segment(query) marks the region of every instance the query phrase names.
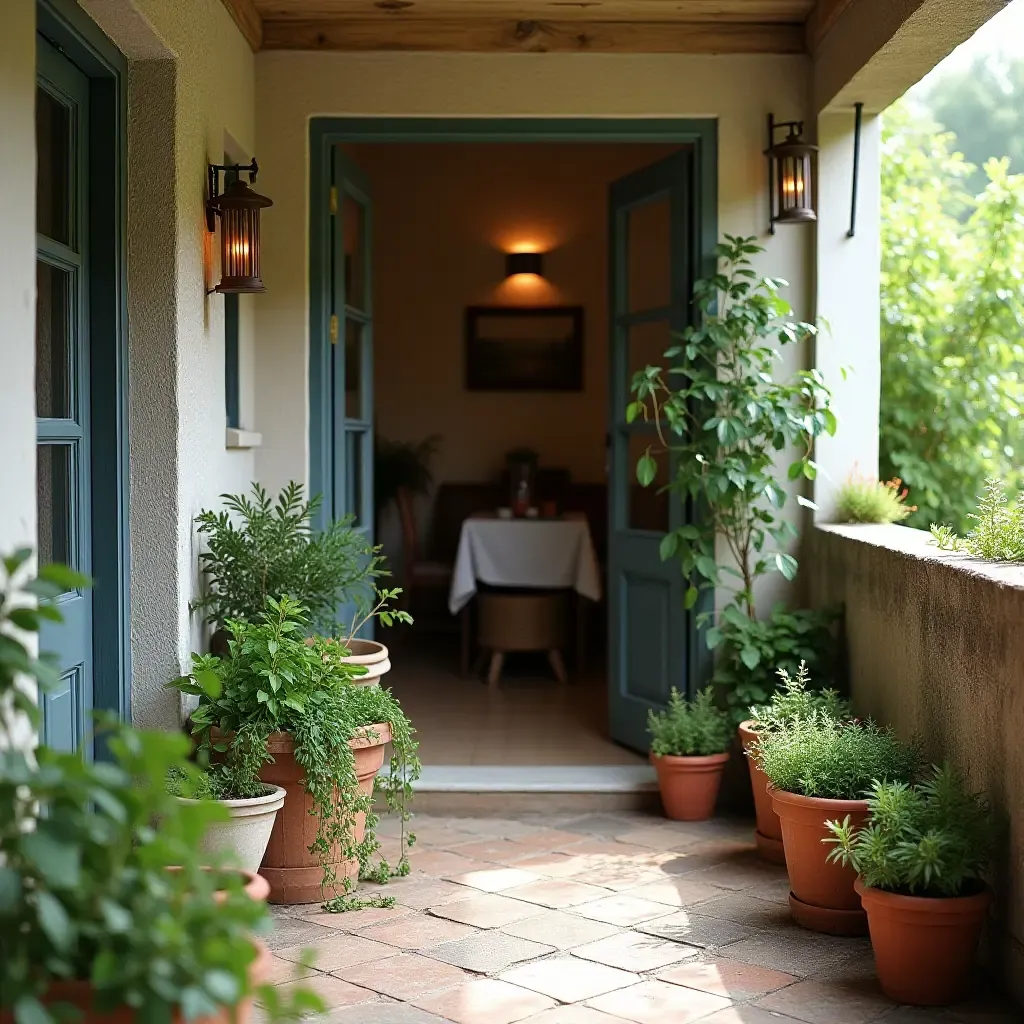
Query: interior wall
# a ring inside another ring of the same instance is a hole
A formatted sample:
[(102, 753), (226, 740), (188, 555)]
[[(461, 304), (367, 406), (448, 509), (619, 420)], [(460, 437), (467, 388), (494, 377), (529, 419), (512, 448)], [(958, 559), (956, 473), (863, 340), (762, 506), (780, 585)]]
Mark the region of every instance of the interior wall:
[[(507, 450), (524, 447), (536, 449), (543, 465), (569, 469), (575, 481), (604, 482), (608, 406), (607, 239), (608, 184), (674, 151), (677, 146), (614, 144), (479, 144), (365, 144), (346, 147), (350, 156), (369, 176), (373, 199), (373, 265), (376, 426), (381, 436), (411, 442), (437, 433), (442, 438), (433, 468), (436, 481), (485, 481), (500, 476)], [(522, 306), (579, 305), (584, 308), (584, 382), (582, 391), (527, 392), (469, 391), (465, 383), (465, 308), (470, 305)], [(504, 253), (518, 249), (544, 252), (544, 277), (505, 278)]]

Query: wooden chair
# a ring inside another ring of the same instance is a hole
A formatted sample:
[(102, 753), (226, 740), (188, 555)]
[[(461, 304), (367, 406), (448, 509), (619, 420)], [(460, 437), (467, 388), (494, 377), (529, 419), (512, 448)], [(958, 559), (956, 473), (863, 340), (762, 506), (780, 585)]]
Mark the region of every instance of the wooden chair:
[(452, 563), (420, 559), (413, 496), (406, 488), (398, 488), (397, 503), (401, 525), (403, 550), (402, 555), (402, 573), (403, 603), (406, 608), (411, 608), (416, 590), (432, 589), (446, 591), (450, 588), (453, 569)]

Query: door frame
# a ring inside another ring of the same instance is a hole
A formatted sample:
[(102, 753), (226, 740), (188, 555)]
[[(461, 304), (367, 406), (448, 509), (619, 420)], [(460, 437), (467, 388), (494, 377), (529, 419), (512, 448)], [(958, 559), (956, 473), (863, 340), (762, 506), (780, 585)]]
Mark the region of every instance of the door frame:
[[(330, 408), (329, 375), (331, 150), (339, 143), (452, 143), (463, 142), (532, 143), (541, 142), (580, 143), (673, 143), (694, 146), (695, 182), (694, 278), (709, 277), (717, 271), (715, 248), (718, 242), (718, 123), (716, 118), (482, 117), (451, 117), (323, 116), (310, 119), (309, 240), (309, 494), (322, 493), (330, 476), (329, 454)], [(707, 682), (713, 669), (713, 652), (699, 642), (694, 613), (685, 616), (690, 637), (689, 678)], [(713, 594), (705, 592), (696, 611), (713, 607)], [(324, 511), (317, 525), (324, 526)]]
[(87, 76), (89, 83), (90, 121), (88, 165), (89, 255), (88, 304), (92, 492), (91, 529), (93, 576), (103, 582), (93, 589), (93, 709), (113, 712), (127, 722), (131, 717), (129, 482), (127, 265), (127, 104), (128, 64), (124, 56), (74, 0), (37, 0), (37, 33), (48, 39)]

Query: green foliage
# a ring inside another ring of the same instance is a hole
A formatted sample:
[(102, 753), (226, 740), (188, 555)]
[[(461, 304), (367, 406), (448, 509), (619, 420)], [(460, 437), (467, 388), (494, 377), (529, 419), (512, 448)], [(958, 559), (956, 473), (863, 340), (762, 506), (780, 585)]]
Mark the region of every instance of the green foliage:
[(434, 434), (418, 442), (397, 442), (377, 435), (374, 462), (375, 509), (379, 512), (396, 500), (399, 491), (403, 489), (413, 494), (427, 494), (433, 482), (431, 463), (438, 450), (441, 440), (440, 435)]
[(868, 799), (870, 815), (864, 826), (854, 829), (848, 816), (843, 822), (827, 822), (834, 837), (824, 841), (836, 844), (828, 858), (853, 867), (867, 886), (902, 894), (929, 897), (955, 897), (979, 891), (983, 884), (983, 874), (991, 856), (993, 835), (992, 816), (984, 799), (966, 791), (962, 777), (948, 765), (932, 767), (931, 777), (912, 787), (900, 782), (874, 782)]
[(916, 746), (903, 744), (890, 729), (882, 729), (873, 722), (838, 720), (819, 710), (809, 717), (795, 719), (784, 727), (760, 733), (751, 750), (751, 755), (764, 771), (775, 788), (807, 796), (837, 799), (862, 799), (876, 779), (889, 782), (909, 782), (919, 760)]
[(991, 161), (984, 166), (988, 184), (976, 198), (965, 190), (972, 167), (956, 152), (953, 136), (912, 117), (902, 102), (886, 111), (883, 129), (881, 245), (882, 259), (882, 378), (880, 432), (880, 470), (883, 478), (899, 477), (912, 492), (917, 510), (906, 523), (925, 529), (931, 523), (950, 523), (959, 531), (967, 530), (967, 518), (985, 478), (997, 476), (1020, 488), (1024, 392), (1024, 177), (1009, 175), (1005, 162)]
[[(139, 1021), (166, 1022), (177, 1007), (187, 1020), (233, 1006), (252, 991), (247, 972), (257, 953), (250, 936), (271, 926), (266, 906), (247, 897), (238, 872), (206, 869), (195, 853), (206, 826), (225, 815), (215, 803), (183, 803), (167, 792), (167, 775), (184, 773), (188, 739), (179, 733), (135, 731), (111, 719), (104, 727), (109, 760), (99, 761), (38, 746), (31, 757), (23, 749), (26, 722), (38, 723), (38, 712), (22, 686), (35, 681), (45, 689), (57, 680), (54, 660), (33, 657), (23, 635), (37, 632), (41, 621), (61, 621), (56, 600), (65, 589), (89, 585), (87, 580), (59, 565), (45, 566), (34, 580), (28, 570), (29, 550), (4, 559), (4, 584), (0, 594), (0, 1011), (12, 1011), (17, 1024), (51, 1024), (68, 1018), (69, 1006), (43, 1004), (51, 985), (66, 978), (91, 982), (98, 1013), (129, 1005)], [(306, 989), (286, 996), (265, 989), (273, 1019), (292, 1019), (323, 1004)]]
[(960, 551), (979, 559), (991, 561), (1024, 561), (1024, 491), (1019, 495), (1016, 504), (1010, 506), (1002, 483), (998, 478), (991, 478), (985, 482), (985, 491), (978, 499), (977, 511), (967, 515), (975, 524), (966, 537), (961, 538), (948, 526), (931, 525), (931, 532), (934, 540), (941, 550)]
[(918, 509), (905, 503), (909, 493), (899, 478), (883, 481), (853, 475), (841, 487), (838, 497), (839, 521), (857, 523), (894, 523), (902, 521)]
[[(304, 770), (306, 790), (312, 798), (318, 820), (316, 837), (309, 851), (317, 854), (324, 869), (323, 887), (326, 898), (337, 895), (339, 883), (331, 864), (338, 850), (343, 858), (358, 857), (361, 875), (377, 881), (408, 872), (407, 801), (420, 768), (411, 726), (391, 692), (378, 686), (357, 686), (356, 681), (366, 670), (341, 660), (349, 652), (343, 643), (321, 638), (304, 639), (309, 620), (302, 605), (286, 596), (278, 601), (268, 596), (266, 613), (256, 622), (228, 621), (230, 657), (223, 660), (211, 655), (193, 655), (193, 673), (167, 685), (201, 699), (192, 716), (193, 732), (201, 738), (200, 753), (214, 759), (223, 754), (223, 772), (239, 795), (256, 795), (263, 790), (257, 775), (270, 758), (266, 743), (272, 732), (287, 732), (294, 740), (296, 761)], [(392, 735), (390, 774), (377, 782), (389, 808), (401, 814), (403, 837), (401, 861), (393, 870), (383, 859), (371, 867), (371, 860), (379, 849), (371, 798), (360, 793), (350, 740), (368, 734), (368, 727), (387, 723)], [(353, 827), (358, 814), (366, 814), (365, 839), (356, 844)], [(352, 883), (346, 878), (339, 895), (347, 894)]]
[(266, 608), (267, 597), (279, 599), (287, 594), (307, 607), (313, 627), (331, 633), (335, 628), (335, 608), (343, 599), (355, 602), (360, 618), (377, 599), (374, 581), (384, 574), (381, 558), (358, 531), (351, 529), (351, 518), (332, 521), (321, 531), (313, 531), (312, 519), (320, 505), (319, 495), (304, 502), (300, 485), (292, 482), (273, 501), (259, 484), (252, 484), (252, 499), (242, 495), (222, 495), (225, 506), (220, 512), (205, 510), (196, 518), (199, 533), (206, 538), (207, 549), (199, 555), (206, 590), (192, 608), (203, 613), (205, 621), (224, 628), (231, 619), (257, 620)]
[(780, 669), (791, 674), (797, 672), (801, 664), (806, 664), (813, 675), (824, 681), (832, 679), (835, 656), (834, 624), (838, 617), (836, 610), (787, 610), (781, 605), (776, 606), (768, 619), (752, 619), (735, 605), (726, 605), (716, 625), (705, 631), (708, 646), (719, 651), (713, 678), (714, 685), (723, 693), (733, 721), (737, 724), (746, 717), (750, 706), (767, 704), (776, 688), (775, 678)]
[(668, 706), (664, 711), (648, 711), (648, 730), (652, 737), (651, 750), (655, 755), (686, 756), (717, 754), (726, 751), (731, 744), (733, 732), (726, 714), (715, 705), (713, 691), (708, 687), (698, 693), (693, 701), (686, 701), (674, 686), (670, 694)]
[[(684, 576), (693, 582), (687, 594), (687, 608), (695, 605), (700, 589), (723, 586), (727, 576), (736, 583), (732, 601), (755, 618), (754, 579), (774, 570), (793, 580), (798, 563), (784, 548), (796, 531), (779, 513), (786, 503), (786, 490), (775, 481), (776, 459), (789, 448), (797, 452), (787, 471), (790, 480), (815, 478), (818, 469), (811, 457), (814, 437), (835, 432), (837, 422), (829, 407), (830, 393), (817, 370), (799, 371), (789, 383), (773, 379), (784, 346), (802, 346), (818, 332), (813, 325), (785, 320), (791, 308), (778, 292), (787, 282), (770, 278), (757, 279), (749, 257), (763, 251), (753, 239), (728, 236), (715, 250), (722, 268), (715, 276), (695, 282), (694, 293), (702, 323), (685, 329), (665, 355), (665, 365), (649, 366), (635, 373), (631, 386), (635, 397), (626, 411), (627, 421), (648, 420), (655, 425), (660, 448), (656, 453), (649, 446), (637, 464), (637, 479), (646, 487), (657, 477), (657, 458), (668, 459), (673, 473), (667, 488), (686, 504), (698, 503), (703, 511), (698, 521), (668, 532), (661, 544), (662, 559), (677, 559)], [(716, 539), (724, 540), (733, 563), (722, 567), (716, 560)]]
[(813, 690), (810, 685), (810, 674), (806, 663), (802, 660), (794, 676), (783, 667), (776, 672), (782, 684), (781, 688), (776, 690), (769, 705), (751, 707), (750, 713), (756, 729), (760, 732), (784, 730), (797, 721), (812, 719), (820, 713), (836, 721), (845, 721), (852, 718), (852, 705), (833, 689)]

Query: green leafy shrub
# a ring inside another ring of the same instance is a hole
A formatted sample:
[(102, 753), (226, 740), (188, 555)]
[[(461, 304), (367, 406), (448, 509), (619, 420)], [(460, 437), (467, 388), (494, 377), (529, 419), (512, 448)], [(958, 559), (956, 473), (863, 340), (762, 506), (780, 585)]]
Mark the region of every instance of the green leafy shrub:
[(793, 675), (804, 663), (814, 677), (828, 682), (834, 674), (835, 650), (834, 625), (839, 615), (835, 610), (788, 610), (778, 604), (767, 619), (753, 619), (735, 605), (726, 605), (717, 623), (706, 631), (705, 636), (708, 646), (719, 651), (712, 683), (724, 696), (732, 721), (737, 724), (747, 716), (750, 706), (768, 703), (776, 689), (776, 679), (780, 669)]
[[(80, 753), (61, 753), (41, 744), (30, 757), (17, 743), (40, 717), (24, 683), (34, 681), (44, 690), (58, 681), (55, 659), (33, 656), (23, 636), (37, 631), (42, 620), (61, 622), (57, 598), (69, 588), (85, 586), (89, 581), (59, 565), (46, 565), (33, 580), (28, 570), (29, 550), (3, 559), (4, 576), (0, 599), (0, 1017), (10, 1010), (18, 1024), (54, 1024), (75, 1012), (67, 1005), (43, 1003), (53, 983), (69, 979), (91, 982), (96, 1012), (128, 1007), (138, 1021), (169, 1021), (176, 1007), (187, 1020), (231, 1007), (252, 993), (248, 970), (256, 955), (251, 936), (271, 927), (267, 908), (245, 895), (239, 873), (208, 869), (195, 854), (206, 827), (226, 813), (214, 803), (180, 803), (166, 789), (167, 774), (185, 773), (188, 738), (179, 733), (136, 731), (110, 718), (103, 727), (108, 760), (89, 760)], [(308, 990), (286, 993), (260, 989), (272, 1019), (292, 1019), (324, 1005)]]
[(983, 875), (991, 855), (993, 833), (991, 813), (985, 800), (966, 791), (962, 777), (948, 765), (932, 767), (930, 778), (914, 786), (898, 782), (874, 782), (868, 799), (870, 816), (863, 826), (854, 829), (848, 817), (842, 822), (828, 822), (835, 846), (828, 858), (854, 867), (865, 885), (901, 894), (934, 897), (952, 897), (971, 894), (983, 888)]
[(917, 510), (915, 506), (906, 505), (908, 490), (902, 487), (902, 482), (899, 478), (883, 481), (855, 476), (851, 476), (841, 487), (838, 497), (839, 521), (857, 523), (900, 523)]
[(440, 435), (433, 434), (418, 442), (407, 442), (393, 441), (378, 435), (376, 439), (374, 466), (375, 509), (379, 513), (397, 499), (399, 491), (405, 490), (413, 494), (427, 494), (433, 483), (431, 464), (438, 450), (441, 440)]
[(777, 673), (782, 684), (781, 688), (776, 690), (769, 705), (751, 707), (750, 714), (756, 730), (762, 732), (783, 730), (798, 721), (812, 719), (819, 713), (838, 722), (852, 719), (852, 705), (834, 689), (813, 690), (810, 685), (810, 674), (806, 663), (802, 661), (792, 677), (786, 669), (779, 669)]
[[(316, 852), (324, 869), (324, 898), (337, 897), (347, 908), (352, 881), (345, 879), (340, 891), (331, 860), (336, 847), (345, 858), (359, 858), (361, 877), (384, 881), (394, 873), (408, 874), (407, 846), (414, 840), (405, 830), (409, 815), (405, 807), (420, 769), (412, 727), (391, 692), (378, 686), (356, 686), (353, 680), (366, 671), (342, 661), (348, 651), (344, 644), (317, 637), (306, 641), (307, 610), (287, 596), (277, 600), (268, 596), (266, 611), (258, 622), (228, 620), (230, 656), (193, 655), (193, 672), (167, 685), (200, 698), (199, 706), (192, 714), (193, 731), (200, 739), (200, 755), (210, 758), (222, 753), (223, 765), (215, 768), (239, 796), (255, 796), (264, 791), (258, 773), (270, 759), (266, 742), (273, 732), (287, 732), (294, 740), (296, 762), (302, 767), (318, 820), (316, 837), (310, 852)], [(388, 807), (401, 815), (403, 844), (400, 862), (393, 870), (382, 858), (373, 866), (370, 861), (379, 849), (371, 798), (360, 793), (350, 742), (369, 726), (386, 723), (392, 732), (390, 772), (376, 783)], [(353, 827), (358, 814), (367, 815), (363, 841), (355, 843)]]
[(1024, 561), (1024, 491), (1019, 495), (1016, 503), (1010, 507), (1002, 482), (994, 477), (985, 482), (985, 493), (978, 498), (977, 511), (967, 515), (975, 524), (966, 537), (961, 538), (948, 526), (931, 525), (932, 538), (941, 550), (964, 552), (976, 558), (991, 561)]
[(648, 717), (648, 730), (652, 737), (651, 752), (659, 756), (692, 756), (718, 754), (728, 750), (733, 735), (727, 714), (714, 705), (714, 696), (711, 688), (706, 688), (697, 694), (693, 701), (686, 701), (674, 686), (671, 691), (668, 707), (662, 711), (650, 711)]
[(761, 733), (751, 748), (751, 754), (776, 789), (806, 796), (836, 799), (863, 799), (875, 780), (906, 783), (911, 780), (918, 762), (917, 746), (902, 743), (891, 730), (882, 728), (872, 722), (840, 721), (818, 710), (810, 718), (798, 718), (782, 728)]

